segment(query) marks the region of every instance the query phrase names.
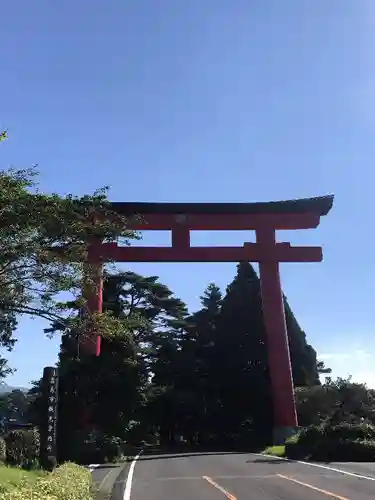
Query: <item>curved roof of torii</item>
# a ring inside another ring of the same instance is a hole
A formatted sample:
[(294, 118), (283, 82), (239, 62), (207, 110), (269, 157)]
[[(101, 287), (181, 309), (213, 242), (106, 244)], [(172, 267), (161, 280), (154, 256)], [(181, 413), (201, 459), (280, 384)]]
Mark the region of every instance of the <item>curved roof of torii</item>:
[(137, 214), (141, 215), (152, 214), (239, 214), (295, 214), (312, 213), (321, 216), (327, 215), (333, 206), (334, 195), (325, 196), (292, 200), (265, 202), (243, 203), (174, 203), (170, 202), (166, 203), (148, 202), (111, 202), (112, 209), (118, 213), (129, 216)]

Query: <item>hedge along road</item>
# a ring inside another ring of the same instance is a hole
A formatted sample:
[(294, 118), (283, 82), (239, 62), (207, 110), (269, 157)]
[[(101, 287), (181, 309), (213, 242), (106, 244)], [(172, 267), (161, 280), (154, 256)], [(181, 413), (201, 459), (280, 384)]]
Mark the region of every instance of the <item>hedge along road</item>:
[(375, 466), (371, 464), (356, 464), (359, 471), (351, 472), (351, 464), (327, 465), (309, 464), (260, 455), (241, 453), (181, 453), (158, 455), (138, 455), (128, 467), (124, 467), (118, 474), (111, 496), (111, 500), (186, 500), (192, 499), (213, 500), (227, 499), (232, 500), (325, 500), (373, 500), (375, 496)]

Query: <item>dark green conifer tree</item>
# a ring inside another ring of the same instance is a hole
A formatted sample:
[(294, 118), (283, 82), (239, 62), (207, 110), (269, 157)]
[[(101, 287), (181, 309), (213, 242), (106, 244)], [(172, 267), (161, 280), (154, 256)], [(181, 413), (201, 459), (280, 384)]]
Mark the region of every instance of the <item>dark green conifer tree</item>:
[(238, 264), (236, 277), (227, 288), (222, 304), (221, 312), (218, 319), (218, 327), (215, 360), (216, 366), (215, 370), (220, 393), (222, 438), (232, 442), (248, 440), (253, 442), (257, 440), (266, 442), (269, 438), (272, 425), (272, 404), (271, 399), (266, 340), (263, 319), (259, 279), (251, 264), (245, 262)]
[(184, 434), (190, 442), (205, 444), (216, 440), (218, 418), (221, 410), (215, 370), (215, 347), (217, 331), (217, 322), (221, 309), (222, 295), (220, 289), (212, 282), (206, 289), (201, 297), (202, 308), (189, 317), (187, 324), (185, 337), (182, 343), (180, 370), (176, 383), (176, 388), (179, 394), (185, 394), (185, 400), (189, 402), (189, 408), (185, 404), (186, 410), (183, 418), (184, 426)]
[[(172, 292), (155, 277), (144, 277), (131, 272), (106, 277), (103, 295), (104, 311), (111, 311), (119, 319), (126, 319), (127, 329), (122, 337), (102, 339), (101, 355), (97, 357), (80, 356), (76, 339), (63, 337), (59, 361), (61, 414), (64, 429), (61, 427), (62, 445), (67, 442), (66, 434), (73, 429), (81, 429), (87, 431), (94, 428), (109, 436), (125, 437), (128, 422), (139, 417), (140, 408), (145, 404), (145, 394), (156, 355), (161, 357), (160, 350), (171, 321), (186, 313), (186, 306), (173, 296)], [(66, 457), (66, 453), (61, 452), (60, 456)]]

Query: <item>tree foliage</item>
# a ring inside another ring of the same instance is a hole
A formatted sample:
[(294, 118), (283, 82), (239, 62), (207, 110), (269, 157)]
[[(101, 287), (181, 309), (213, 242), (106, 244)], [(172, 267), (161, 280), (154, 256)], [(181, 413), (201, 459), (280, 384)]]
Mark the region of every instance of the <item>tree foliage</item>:
[[(60, 455), (64, 460), (75, 458), (70, 443), (91, 442), (95, 433), (100, 432), (102, 436), (116, 436), (135, 444), (144, 439), (170, 445), (183, 438), (189, 444), (237, 446), (260, 446), (270, 440), (273, 421), (266, 340), (258, 276), (250, 264), (240, 263), (236, 275), (224, 294), (214, 283), (208, 285), (202, 296), (200, 309), (189, 315), (187, 306), (165, 285), (155, 276), (143, 276), (133, 272), (109, 273), (105, 276), (104, 297), (104, 309), (120, 321), (125, 321), (126, 327), (114, 337), (103, 338), (102, 353), (99, 358), (80, 356), (77, 339), (67, 333), (63, 335), (59, 364), (60, 374), (60, 400), (59, 431)], [(315, 351), (309, 345), (290, 308), (286, 302), (286, 314), (292, 357), (293, 376), (297, 385), (319, 388), (318, 365)]]
[(342, 378), (334, 380), (327, 376), (325, 383), (319, 386), (298, 388), (297, 393), (297, 406), (301, 425), (306, 426), (314, 424), (317, 425), (324, 422), (328, 422), (333, 425), (343, 422), (352, 423), (359, 423), (365, 421), (369, 421), (375, 425), (375, 391), (369, 388), (364, 384), (352, 382), (351, 377), (346, 379)]
[(27, 421), (30, 401), (30, 397), (21, 390), (16, 389), (8, 393), (2, 394), (0, 397), (0, 417), (6, 419), (10, 419), (25, 423)]
[[(69, 437), (72, 429), (89, 430), (99, 429), (106, 434), (124, 438), (129, 422), (139, 417), (145, 404), (145, 393), (149, 383), (150, 373), (156, 356), (166, 334), (172, 328), (178, 328), (178, 324), (187, 313), (186, 307), (166, 286), (159, 283), (156, 276), (144, 277), (131, 272), (107, 276), (103, 297), (104, 309), (120, 320), (126, 320), (127, 328), (116, 336), (103, 339), (101, 357), (79, 357), (78, 345), (74, 338), (64, 334), (59, 362), (60, 376), (60, 403), (62, 422), (60, 436), (61, 454), (69, 459)], [(90, 407), (90, 414), (85, 410)]]
[[(0, 215), (2, 223), (0, 229), (0, 340), (8, 340), (16, 326), (16, 319), (20, 315), (38, 316), (57, 323), (62, 331), (79, 331), (83, 334), (87, 329), (86, 315), (77, 315), (74, 306), (85, 308), (85, 301), (82, 292), (85, 280), (90, 280), (90, 270), (85, 262), (89, 243), (96, 238), (111, 242), (122, 236), (127, 240), (136, 236), (134, 232), (128, 230), (128, 220), (112, 212), (107, 197), (107, 189), (100, 190), (89, 196), (77, 197), (72, 195), (44, 194), (39, 191), (36, 183), (37, 173), (34, 169), (0, 171)], [(98, 323), (97, 327), (106, 336), (124, 327), (104, 314), (93, 319)]]

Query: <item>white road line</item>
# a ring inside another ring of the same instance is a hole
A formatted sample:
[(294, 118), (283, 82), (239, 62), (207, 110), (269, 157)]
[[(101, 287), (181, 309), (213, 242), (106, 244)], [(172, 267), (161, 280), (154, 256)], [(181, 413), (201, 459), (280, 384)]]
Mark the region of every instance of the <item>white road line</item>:
[(123, 500), (130, 500), (131, 491), (132, 485), (132, 481), (136, 462), (139, 458), (142, 452), (139, 452), (134, 458), (130, 466), (127, 478), (125, 487), (124, 492)]
[(277, 460), (282, 460), (290, 462), (297, 463), (309, 466), (323, 469), (339, 473), (360, 479), (364, 479), (372, 481), (375, 481), (375, 477), (366, 476), (336, 468), (328, 466), (310, 462), (295, 460), (290, 459), (283, 457), (278, 457), (271, 455), (262, 454), (256, 453), (252, 453), (253, 455), (262, 456), (267, 458), (271, 458)]
[(95, 469), (99, 467), (100, 467), (101, 464), (91, 464), (87, 466), (89, 467), (88, 468), (90, 471), (91, 472)]
[(337, 500), (350, 500), (346, 497), (343, 497), (339, 495), (328, 490), (322, 489), (308, 483), (300, 481), (292, 477), (286, 476), (277, 473), (277, 477), (287, 480), (304, 487), (316, 491), (325, 495), (336, 499)]
[(298, 463), (311, 466), (320, 468), (336, 472), (361, 479), (366, 479), (371, 481), (375, 481), (375, 477), (361, 475), (361, 474), (354, 473), (340, 469), (328, 466), (312, 463), (302, 461), (298, 461)]

